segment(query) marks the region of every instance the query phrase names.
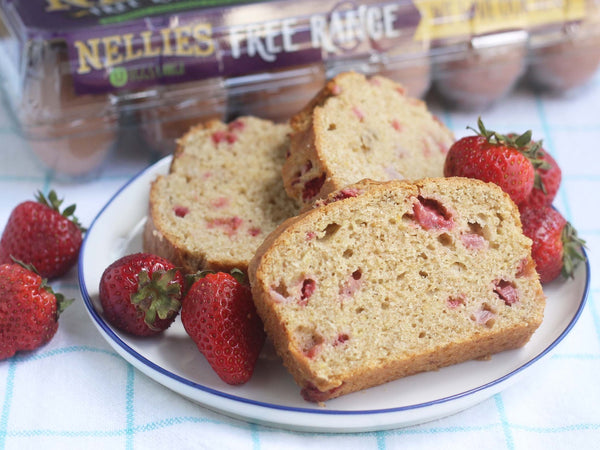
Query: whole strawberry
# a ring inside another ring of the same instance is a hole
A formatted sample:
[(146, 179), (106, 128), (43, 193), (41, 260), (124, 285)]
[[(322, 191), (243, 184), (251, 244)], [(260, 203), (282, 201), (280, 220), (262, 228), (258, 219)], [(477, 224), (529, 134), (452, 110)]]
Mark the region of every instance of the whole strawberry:
[(575, 230), (558, 211), (547, 205), (522, 211), (521, 218), (524, 234), (532, 239), (532, 256), (536, 264), (536, 269), (543, 284), (556, 279), (561, 273), (565, 278), (572, 277), (576, 264), (585, 259), (580, 248), (586, 243), (578, 237)]
[(43, 278), (34, 271), (33, 267), (14, 262), (0, 265), (0, 361), (12, 356), (19, 351), (31, 351), (49, 342), (55, 334), (58, 328), (58, 316), (73, 300), (65, 300), (61, 294), (54, 293)]
[(55, 192), (51, 191), (47, 198), (39, 191), (35, 201), (26, 201), (16, 206), (11, 213), (0, 240), (0, 263), (11, 263), (11, 256), (25, 263), (33, 265), (43, 278), (55, 278), (65, 273), (76, 263), (82, 241), (82, 234), (84, 230), (74, 216), (75, 205), (68, 206), (61, 214), (60, 207), (63, 201), (58, 199)]
[(528, 153), (531, 140), (531, 132), (529, 131), (515, 138), (511, 138), (486, 129), (480, 118), (478, 122), (479, 134), (462, 138), (455, 142), (448, 151), (445, 162), (444, 171), (444, 176), (459, 176), (479, 179), (483, 181), (495, 183), (507, 193), (516, 204), (523, 202), (530, 194), (534, 185), (535, 174), (534, 167), (531, 160), (533, 156)]
[(180, 309), (185, 279), (182, 274), (174, 265), (164, 258), (155, 255), (144, 253), (136, 253), (119, 258), (105, 269), (101, 277), (99, 288), (99, 296), (105, 318), (110, 324), (123, 331), (139, 336), (149, 336), (158, 334), (168, 328), (175, 319)]
[(553, 157), (542, 148), (540, 141), (538, 151), (534, 162), (535, 174), (534, 186), (530, 194), (518, 207), (522, 210), (528, 208), (539, 208), (543, 206), (552, 204), (560, 186), (562, 178), (562, 172), (559, 166)]
[(194, 341), (213, 369), (224, 382), (234, 385), (246, 383), (251, 377), (257, 360), (265, 340), (265, 335), (262, 322), (256, 312), (249, 287), (240, 282), (229, 273), (210, 273), (194, 282), (183, 301), (181, 317), (185, 330)]

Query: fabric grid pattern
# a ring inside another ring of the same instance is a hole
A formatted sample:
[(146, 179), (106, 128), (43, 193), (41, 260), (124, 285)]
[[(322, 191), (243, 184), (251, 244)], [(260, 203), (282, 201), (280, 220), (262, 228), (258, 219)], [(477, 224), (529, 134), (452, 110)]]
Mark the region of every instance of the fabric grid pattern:
[[(596, 193), (600, 191), (600, 153), (595, 149), (600, 139), (600, 76), (599, 72), (591, 83), (572, 95), (560, 98), (533, 93), (522, 86), (506, 99), (482, 115), (487, 126), (502, 131), (524, 131), (532, 128), (534, 138), (544, 140), (544, 146), (561, 165), (564, 181), (554, 204), (574, 225), (587, 243), (591, 269), (590, 292), (587, 304), (576, 326), (551, 354), (531, 367), (510, 387), (472, 408), (445, 418), (415, 426), (386, 431), (350, 434), (302, 433), (261, 426), (229, 418), (196, 405), (155, 382), (134, 368), (117, 354), (98, 333), (87, 314), (79, 291), (76, 268), (52, 285), (57, 289), (76, 300), (60, 318), (59, 330), (51, 342), (34, 352), (19, 354), (0, 363), (0, 450), (27, 449), (155, 449), (164, 448), (195, 449), (303, 449), (316, 444), (319, 448), (368, 449), (459, 449), (478, 448), (516, 450), (527, 449), (596, 449), (600, 431), (600, 265), (600, 215)], [(124, 183), (158, 157), (146, 150), (133, 134), (122, 136), (114, 154), (98, 173), (86, 180), (64, 180), (38, 163), (21, 137), (5, 105), (0, 110), (0, 229), (4, 226), (12, 209), (20, 202), (31, 198), (38, 189), (44, 192), (55, 189), (67, 204), (77, 203), (77, 215), (84, 226), (88, 226), (102, 207)], [(432, 100), (431, 107), (459, 137), (471, 133), (465, 127), (475, 125), (478, 116), (445, 109)]]

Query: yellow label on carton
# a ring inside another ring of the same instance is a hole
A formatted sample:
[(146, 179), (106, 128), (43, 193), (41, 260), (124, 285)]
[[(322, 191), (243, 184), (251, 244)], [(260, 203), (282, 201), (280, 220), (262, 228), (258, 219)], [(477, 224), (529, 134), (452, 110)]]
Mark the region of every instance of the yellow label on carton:
[(529, 28), (564, 21), (565, 0), (525, 0), (527, 9), (527, 19)]
[(587, 9), (586, 0), (413, 0), (421, 15), (421, 20), (414, 36), (415, 40), (440, 39), (461, 36), (477, 35), (512, 29), (528, 29), (550, 24), (581, 20), (586, 17)]
[(517, 28), (521, 29), (527, 27), (527, 17), (524, 0), (474, 0), (473, 5), (474, 12), (472, 20), (472, 30), (474, 35), (483, 34), (497, 31)]
[[(580, 20), (587, 16), (590, 11), (586, 10), (586, 0), (567, 0), (565, 4), (565, 19), (568, 21), (573, 21)], [(590, 5), (590, 9), (593, 9), (594, 7)]]
[(465, 35), (469, 35), (471, 31), (472, 0), (415, 0), (415, 5), (421, 14), (421, 20), (415, 34), (415, 40), (437, 39)]

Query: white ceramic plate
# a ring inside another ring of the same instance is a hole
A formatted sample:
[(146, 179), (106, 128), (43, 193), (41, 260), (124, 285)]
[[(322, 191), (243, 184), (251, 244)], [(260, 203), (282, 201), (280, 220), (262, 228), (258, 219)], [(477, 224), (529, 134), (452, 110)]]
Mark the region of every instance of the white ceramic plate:
[(101, 211), (87, 232), (79, 259), (79, 282), (84, 301), (93, 322), (106, 340), (122, 357), (151, 378), (178, 393), (210, 409), (251, 422), (298, 430), (329, 432), (369, 431), (393, 428), (425, 422), (460, 411), (494, 395), (523, 374), (533, 364), (549, 353), (567, 334), (576, 322), (585, 304), (589, 283), (589, 265), (580, 265), (573, 280), (554, 282), (544, 287), (548, 299), (544, 322), (525, 347), (495, 355), (489, 361), (472, 361), (431, 372), (415, 375), (327, 402), (325, 408), (306, 402), (301, 398), (298, 387), (271, 350), (266, 348), (259, 359), (253, 378), (243, 386), (229, 386), (218, 378), (187, 335), (179, 319), (160, 337), (135, 338), (113, 328), (103, 318), (98, 298), (98, 287), (103, 270), (120, 256), (141, 250), (141, 235), (147, 211), (149, 187), (156, 174), (167, 173), (170, 161), (167, 157), (141, 173), (122, 188)]

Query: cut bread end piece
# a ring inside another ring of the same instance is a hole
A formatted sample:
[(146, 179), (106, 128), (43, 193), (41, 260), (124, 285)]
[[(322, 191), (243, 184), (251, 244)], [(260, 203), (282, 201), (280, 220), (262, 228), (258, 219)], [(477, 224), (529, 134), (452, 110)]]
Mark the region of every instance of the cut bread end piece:
[(263, 240), (282, 221), (297, 213), (297, 205), (285, 194), (280, 174), (289, 143), (289, 125), (246, 116), (227, 124), (219, 121), (211, 121), (193, 128), (179, 140), (168, 174), (156, 178), (150, 189), (149, 213), (143, 236), (143, 249), (167, 258), (187, 272), (202, 270), (230, 270), (235, 267), (246, 272), (248, 263)]
[(316, 199), (323, 198), (334, 191), (365, 178), (384, 181), (394, 179), (411, 179), (442, 176), (446, 152), (454, 141), (453, 135), (427, 108), (423, 101), (406, 96), (404, 88), (390, 79), (380, 76), (367, 77), (356, 72), (345, 72), (331, 79), (307, 106), (291, 119), (292, 130), (290, 152), (282, 171), (285, 188), (289, 195), (304, 206), (308, 206)]
[(517, 208), (507, 195), (495, 185), (465, 178), (435, 178), (416, 181), (362, 182), (345, 188), (299, 216), (289, 219), (277, 228), (260, 247), (248, 270), (255, 302), (266, 329), (285, 365), (301, 388), (305, 399), (319, 402), (410, 375), (520, 347), (526, 343), (542, 321), (545, 299), (531, 255), (531, 241), (523, 235)]

